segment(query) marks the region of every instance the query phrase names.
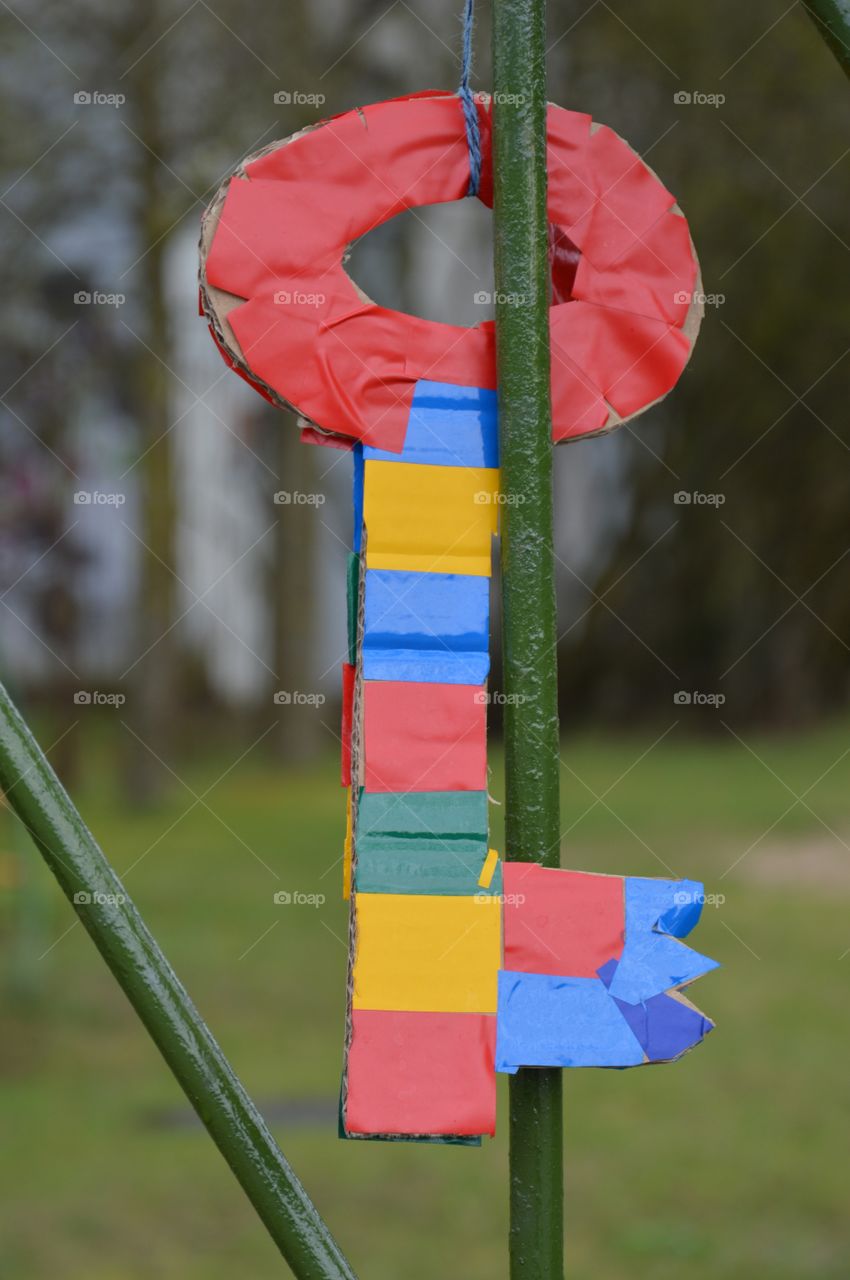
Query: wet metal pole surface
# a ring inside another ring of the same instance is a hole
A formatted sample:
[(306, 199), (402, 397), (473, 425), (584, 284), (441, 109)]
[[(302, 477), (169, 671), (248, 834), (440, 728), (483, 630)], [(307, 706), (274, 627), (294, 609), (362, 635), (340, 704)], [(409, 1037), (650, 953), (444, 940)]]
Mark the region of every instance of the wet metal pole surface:
[[(493, 0), (494, 134), (493, 157), (497, 361), (499, 382), (500, 459), (502, 492), (501, 531), (505, 716), (506, 858), (556, 866), (559, 862), (559, 751), (557, 697), (549, 341), (549, 282), (546, 153), (545, 7), (542, 0)], [(562, 1072), (558, 1069), (524, 1069), (510, 1079), (510, 1280), (562, 1280), (563, 1266)]]
[(803, 4), (816, 26), (842, 67), (845, 73), (850, 77), (850, 0), (803, 0)]
[[(298, 1280), (354, 1280), (354, 1275), (318, 1212), (286, 1160), (262, 1118), (156, 942), (2, 685), (0, 685), (0, 784), (8, 804), (20, 818), (106, 962)], [(116, 1135), (116, 1161), (123, 1158)]]

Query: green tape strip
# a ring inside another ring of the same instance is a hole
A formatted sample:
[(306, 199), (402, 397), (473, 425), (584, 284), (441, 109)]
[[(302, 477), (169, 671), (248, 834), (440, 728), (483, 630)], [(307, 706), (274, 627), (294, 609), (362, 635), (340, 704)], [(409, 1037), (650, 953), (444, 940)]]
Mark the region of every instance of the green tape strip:
[(359, 797), (357, 834), (359, 839), (366, 836), (400, 836), (406, 838), (472, 839), (487, 844), (488, 818), (486, 791), (459, 791), (411, 792), (403, 794), (384, 792), (367, 792), (361, 789)]
[(486, 891), (477, 883), (488, 855), (487, 820), (487, 797), (485, 792), (361, 793), (357, 824), (355, 888), (359, 892), (462, 896), (486, 893), (492, 897), (502, 893), (501, 866), (496, 870)]

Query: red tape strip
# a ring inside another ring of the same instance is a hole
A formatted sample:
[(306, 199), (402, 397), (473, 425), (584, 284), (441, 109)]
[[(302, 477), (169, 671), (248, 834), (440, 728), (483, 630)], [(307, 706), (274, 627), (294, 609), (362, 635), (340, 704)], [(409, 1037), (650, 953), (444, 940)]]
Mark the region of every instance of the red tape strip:
[[(431, 322), (383, 308), (363, 299), (341, 264), (347, 245), (405, 209), (464, 198), (468, 182), (468, 156), (463, 112), (457, 96), (430, 91), (341, 114), (249, 160), (229, 182), (214, 206), (218, 220), (206, 255), (205, 285), (245, 300), (226, 316), (239, 347), (235, 364), (252, 384), (294, 406), (306, 419), (332, 433), (398, 452), (402, 448), (415, 382), (424, 379), (488, 388), (496, 387), (494, 326), (490, 321), (470, 329)], [(558, 441), (597, 431), (611, 423), (611, 407), (622, 418), (636, 414), (671, 390), (690, 354), (691, 341), (683, 331), (698, 270), (685, 219), (674, 208), (674, 198), (631, 148), (608, 127), (594, 127), (589, 116), (550, 106), (548, 122), (549, 197), (555, 302), (551, 309), (553, 434)], [(483, 99), (478, 104), (483, 164), (479, 199), (492, 202), (491, 106)]]

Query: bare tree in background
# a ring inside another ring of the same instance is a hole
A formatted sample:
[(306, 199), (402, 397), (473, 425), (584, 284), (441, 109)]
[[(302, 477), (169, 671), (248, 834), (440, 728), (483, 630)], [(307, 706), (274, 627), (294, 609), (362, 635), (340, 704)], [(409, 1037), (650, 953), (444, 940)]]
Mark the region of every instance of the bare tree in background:
[[(129, 770), (133, 796), (148, 801), (163, 775), (155, 757), (167, 755), (179, 722), (182, 658), (178, 608), (173, 430), (170, 412), (174, 379), (173, 341), (164, 280), (168, 237), (185, 219), (197, 220), (215, 185), (246, 151), (307, 124), (309, 107), (283, 110), (273, 95), (281, 87), (298, 87), (307, 35), (303, 10), (257, 3), (190, 6), (180, 11), (160, 0), (145, 5), (85, 3), (67, 9), (45, 0), (30, 6), (26, 25), (6, 15), (16, 52), (40, 59), (45, 73), (35, 93), (24, 79), (7, 90), (30, 128), (8, 128), (10, 173), (24, 176), (19, 186), (20, 206), (5, 219), (17, 252), (10, 257), (20, 270), (6, 278), (12, 295), (22, 299), (42, 257), (63, 265), (69, 303), (80, 273), (50, 246), (64, 237), (74, 243), (74, 262), (87, 258), (94, 286), (125, 291), (129, 303), (116, 318), (126, 356), (120, 372), (137, 426), (128, 473), (140, 490), (138, 610), (125, 716), (136, 738)], [(311, 595), (303, 587), (310, 560), (309, 529), (300, 527), (300, 511), (294, 520), (281, 520), (278, 651), (288, 670), (279, 681), (304, 684), (301, 668), (310, 649)], [(288, 416), (267, 411), (292, 485), (304, 488), (309, 462), (297, 448), (297, 432)], [(45, 467), (62, 466), (56, 451), (69, 398), (60, 396), (52, 402), (51, 421), (33, 429), (46, 448)], [(20, 366), (33, 362), (54, 335), (44, 314), (35, 309), (34, 342), (21, 353)], [(106, 223), (115, 236), (108, 266), (98, 241)], [(96, 94), (119, 95), (118, 105), (97, 105)], [(94, 376), (110, 377), (114, 363), (106, 359)], [(297, 611), (285, 606), (290, 590), (298, 601)], [(69, 576), (62, 587), (74, 595)]]

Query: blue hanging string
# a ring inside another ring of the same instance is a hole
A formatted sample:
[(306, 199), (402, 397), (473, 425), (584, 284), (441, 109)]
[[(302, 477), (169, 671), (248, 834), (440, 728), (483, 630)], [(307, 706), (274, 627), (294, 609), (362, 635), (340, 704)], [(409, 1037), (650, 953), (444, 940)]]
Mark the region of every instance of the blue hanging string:
[(470, 173), (467, 196), (476, 196), (479, 189), (482, 159), (481, 155), (479, 123), (477, 109), (470, 86), (470, 77), (472, 57), (472, 39), (474, 0), (465, 0), (462, 57), (462, 72), (458, 93), (464, 112), (469, 157)]

